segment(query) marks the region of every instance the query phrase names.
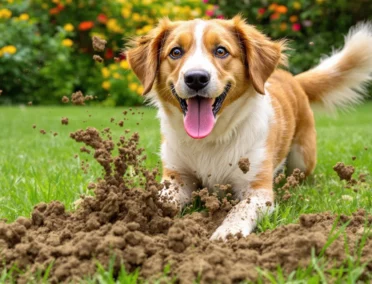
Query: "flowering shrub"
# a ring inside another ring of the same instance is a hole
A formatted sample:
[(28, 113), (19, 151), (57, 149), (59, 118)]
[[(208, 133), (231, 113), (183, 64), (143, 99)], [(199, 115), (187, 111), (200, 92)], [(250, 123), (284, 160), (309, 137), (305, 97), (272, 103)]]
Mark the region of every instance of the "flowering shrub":
[[(154, 0), (108, 0), (104, 1), (86, 0), (35, 0), (31, 1), (13, 0), (5, 0), (7, 5), (0, 6), (0, 35), (6, 34), (6, 38), (0, 37), (0, 65), (6, 68), (0, 68), (0, 85), (4, 91), (0, 100), (8, 99), (13, 102), (31, 100), (44, 103), (57, 103), (63, 95), (68, 95), (78, 89), (82, 90), (85, 94), (97, 96), (105, 105), (131, 105), (140, 103), (142, 99), (139, 95), (144, 90), (129, 68), (128, 62), (121, 52), (127, 38), (137, 35), (143, 35), (153, 28), (159, 18), (167, 16), (174, 20), (185, 20), (203, 16), (208, 17), (208, 12), (213, 10), (215, 6), (206, 4), (199, 0), (180, 0), (176, 1)], [(91, 38), (94, 34), (108, 41), (104, 52), (99, 54), (104, 60), (104, 64), (93, 61), (92, 56), (97, 53), (92, 49)]]
[(365, 20), (371, 17), (372, 1), (352, 1), (342, 0), (338, 1), (324, 0), (251, 0), (249, 1), (205, 0), (205, 2), (212, 3), (219, 6), (219, 12), (229, 17), (233, 16), (240, 13), (247, 18), (249, 23), (255, 25), (265, 33), (275, 39), (285, 37), (289, 39), (289, 45), (293, 50), (289, 52), (290, 68), (292, 72), (299, 73), (313, 66), (318, 63), (320, 57), (325, 54), (330, 54), (332, 47), (340, 47), (343, 43), (343, 36), (348, 32), (349, 28), (359, 21)]

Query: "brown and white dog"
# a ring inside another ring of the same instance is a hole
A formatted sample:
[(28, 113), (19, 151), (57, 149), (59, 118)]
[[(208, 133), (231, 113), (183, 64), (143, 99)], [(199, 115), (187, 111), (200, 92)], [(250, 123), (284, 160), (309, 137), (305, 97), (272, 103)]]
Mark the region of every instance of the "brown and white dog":
[[(144, 93), (158, 108), (162, 137), (161, 156), (163, 164), (163, 180), (171, 180), (171, 185), (163, 190), (162, 195), (182, 206), (190, 202), (192, 191), (203, 186), (213, 190), (215, 184), (231, 184), (235, 195), (240, 201), (228, 214), (210, 239), (225, 239), (229, 234), (234, 235), (240, 233), (245, 236), (251, 233), (262, 215), (273, 210), (273, 176), (286, 165), (289, 172), (298, 167), (307, 175), (313, 172), (316, 162), (316, 132), (310, 103), (318, 102), (331, 109), (348, 106), (363, 100), (364, 84), (371, 79), (372, 63), (372, 23), (359, 24), (351, 30), (345, 40), (344, 48), (323, 61), (315, 68), (296, 76), (277, 68), (281, 64), (285, 64), (286, 58), (282, 53), (286, 46), (285, 41), (272, 41), (238, 16), (230, 20), (198, 20), (173, 22), (167, 19), (161, 20), (158, 26), (147, 35), (135, 39), (126, 54), (132, 69), (144, 86)], [(238, 162), (243, 156), (250, 160), (250, 171), (245, 174), (238, 168)]]

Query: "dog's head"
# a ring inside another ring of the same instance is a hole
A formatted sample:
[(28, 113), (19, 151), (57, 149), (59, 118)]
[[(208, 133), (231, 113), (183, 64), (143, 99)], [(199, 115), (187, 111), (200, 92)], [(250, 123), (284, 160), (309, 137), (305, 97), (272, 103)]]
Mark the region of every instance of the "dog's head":
[(189, 136), (196, 139), (200, 139), (209, 135), (217, 122), (217, 118), (223, 114), (224, 109), (246, 93), (252, 87), (259, 94), (264, 94), (264, 84), (275, 69), (284, 59), (282, 52), (285, 42), (275, 42), (270, 40), (252, 26), (248, 25), (241, 17), (237, 16), (230, 20), (197, 20), (181, 22), (172, 22), (167, 19), (161, 20), (158, 26), (147, 35), (135, 39), (127, 52), (127, 58), (133, 70), (144, 86), (144, 96), (152, 90), (156, 91), (156, 98), (166, 107), (172, 105), (178, 109), (177, 115), (183, 116), (184, 127)]

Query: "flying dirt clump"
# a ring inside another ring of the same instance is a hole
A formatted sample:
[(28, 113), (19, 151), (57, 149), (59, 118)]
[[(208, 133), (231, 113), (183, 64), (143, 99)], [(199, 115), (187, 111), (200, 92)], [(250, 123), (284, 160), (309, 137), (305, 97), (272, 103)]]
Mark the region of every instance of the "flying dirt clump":
[(353, 173), (354, 175), (355, 169), (354, 167), (350, 165), (346, 166), (344, 163), (340, 162), (338, 162), (333, 168), (333, 169), (338, 175), (341, 181), (342, 180), (346, 180), (347, 182), (351, 182), (352, 178)]
[(247, 158), (242, 158), (238, 161), (238, 165), (242, 172), (245, 174), (249, 171), (250, 165), (249, 159)]
[(70, 120), (66, 117), (62, 117), (61, 121), (62, 125), (68, 125), (69, 121)]
[(71, 97), (71, 100), (73, 104), (78, 105), (85, 105), (85, 99), (83, 93), (80, 91), (76, 91), (78, 92), (73, 93)]
[[(252, 234), (245, 238), (230, 239), (225, 242), (209, 241), (210, 236), (233, 206), (226, 198), (221, 200), (204, 188), (193, 195), (206, 203), (207, 211), (198, 212), (179, 218), (175, 205), (159, 201), (159, 191), (165, 186), (157, 181), (158, 169), (149, 170), (144, 167), (144, 149), (139, 147), (139, 135), (121, 136), (115, 143), (111, 137), (110, 129), (105, 129), (103, 134), (93, 127), (70, 133), (71, 138), (88, 148), (96, 161), (102, 166), (103, 176), (87, 186), (94, 191), (94, 196), (82, 196), (76, 212), (67, 212), (64, 205), (59, 202), (41, 203), (35, 206), (30, 219), (21, 217), (11, 224), (0, 221), (0, 270), (17, 267), (12, 276), (18, 283), (25, 283), (35, 275), (48, 275), (48, 281), (52, 283), (78, 283), (94, 275), (97, 270), (97, 262), (107, 269), (111, 260), (115, 278), (123, 265), (128, 273), (139, 270), (140, 280), (153, 283), (162, 276), (165, 282), (188, 283), (195, 281), (202, 283), (239, 283), (243, 281), (258, 281), (257, 267), (276, 273), (279, 264), (286, 276), (298, 267), (306, 267), (312, 263), (312, 252), (319, 256), (321, 251), (329, 262), (329, 269), (339, 267), (350, 259), (345, 253), (345, 241), (351, 256), (360, 256), (359, 261), (366, 264), (363, 276), (372, 272), (372, 263), (370, 257), (372, 253), (372, 239), (356, 234), (366, 226), (371, 226), (372, 218), (362, 210), (339, 219), (328, 213), (304, 215), (300, 217), (300, 223), (283, 226), (259, 235)], [(345, 223), (345, 232), (338, 237), (322, 252), (330, 234)], [(217, 185), (227, 191), (232, 187)], [(364, 241), (364, 247), (360, 250), (358, 244)], [(169, 271), (164, 276), (164, 271), (167, 266)]]
[(93, 60), (99, 63), (103, 63), (103, 61), (104, 61), (102, 57), (98, 55), (93, 55)]
[(67, 96), (63, 96), (61, 100), (63, 103), (69, 103), (70, 100), (69, 99)]
[(98, 52), (103, 52), (105, 49), (105, 47), (107, 43), (107, 41), (100, 38), (96, 36), (94, 36), (93, 35), (92, 40), (93, 49)]

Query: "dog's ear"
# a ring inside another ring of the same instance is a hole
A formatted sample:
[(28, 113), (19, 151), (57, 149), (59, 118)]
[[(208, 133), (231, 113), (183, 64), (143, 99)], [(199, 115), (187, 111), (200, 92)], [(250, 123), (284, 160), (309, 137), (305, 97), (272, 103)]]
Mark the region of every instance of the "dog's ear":
[(258, 93), (264, 94), (264, 84), (279, 64), (286, 65), (286, 56), (281, 52), (285, 50), (285, 41), (273, 41), (271, 40), (252, 26), (247, 24), (240, 16), (236, 16), (232, 20), (234, 31), (241, 46), (243, 53), (243, 59), (247, 69), (248, 75), (252, 82), (253, 86)]
[(160, 55), (162, 46), (165, 40), (167, 34), (169, 30), (171, 23), (170, 19), (164, 19), (159, 22), (157, 27), (150, 31), (147, 35), (139, 37), (130, 42), (129, 45), (130, 46), (126, 51), (126, 56), (129, 63), (132, 69), (141, 82), (144, 88), (143, 95), (145, 95), (151, 91), (154, 82), (156, 78), (157, 73), (160, 63)]

